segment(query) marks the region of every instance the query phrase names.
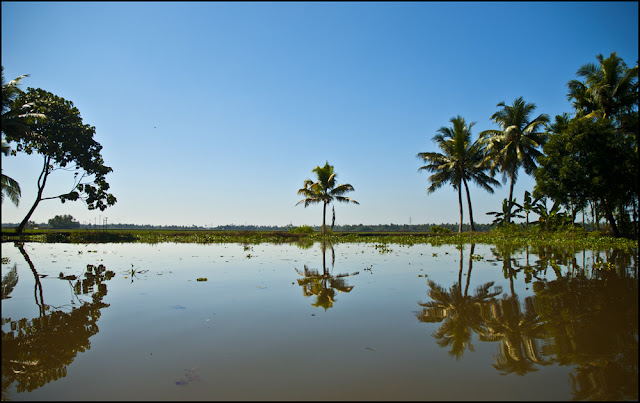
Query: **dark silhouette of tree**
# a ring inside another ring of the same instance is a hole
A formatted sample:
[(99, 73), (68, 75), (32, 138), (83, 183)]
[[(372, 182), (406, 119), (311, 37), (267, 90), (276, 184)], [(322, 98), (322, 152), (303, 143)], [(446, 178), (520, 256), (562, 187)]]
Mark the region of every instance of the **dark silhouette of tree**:
[[(13, 109), (25, 104), (32, 105), (33, 112), (44, 114), (47, 118), (37, 118), (30, 122), (28, 135), (20, 131), (5, 132), (7, 142), (16, 142), (16, 152), (23, 152), (27, 154), (38, 153), (43, 157), (42, 169), (37, 182), (37, 193), (36, 198), (25, 217), (16, 229), (16, 233), (21, 233), (39, 204), (42, 200), (59, 199), (62, 203), (80, 199), (85, 202), (89, 210), (98, 209), (102, 211), (116, 203), (116, 198), (107, 192), (110, 187), (105, 178), (113, 169), (105, 165), (101, 153), (102, 146), (94, 139), (95, 128), (83, 123), (79, 110), (73, 106), (72, 102), (41, 89), (28, 88), (26, 92), (20, 93), (13, 102)], [(49, 175), (56, 170), (74, 171), (74, 185), (66, 192), (53, 196), (45, 196), (44, 192)]]

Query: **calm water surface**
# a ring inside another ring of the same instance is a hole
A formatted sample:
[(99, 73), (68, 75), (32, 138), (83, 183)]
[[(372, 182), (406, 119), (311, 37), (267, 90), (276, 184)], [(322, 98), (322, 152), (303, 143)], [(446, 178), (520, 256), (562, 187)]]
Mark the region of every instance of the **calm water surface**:
[(380, 400), (638, 400), (638, 252), (513, 248), (469, 244), (461, 246), (344, 244), (301, 247), (295, 245), (189, 244), (78, 244), (2, 243), (2, 398), (14, 400), (284, 400)]

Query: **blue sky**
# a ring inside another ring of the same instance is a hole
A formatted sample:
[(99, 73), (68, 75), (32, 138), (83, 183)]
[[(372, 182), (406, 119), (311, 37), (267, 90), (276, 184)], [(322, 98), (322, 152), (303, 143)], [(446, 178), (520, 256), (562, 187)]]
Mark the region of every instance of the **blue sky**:
[[(457, 114), (476, 124), (471, 133), (498, 128), (489, 120), (499, 102), (511, 103), (520, 96), (551, 117), (571, 110), (566, 85), (580, 66), (616, 51), (630, 67), (638, 61), (638, 2), (257, 2), (93, 2), (2, 2), (2, 61), (6, 81), (27, 73), (21, 88), (41, 88), (68, 99), (80, 110), (84, 123), (95, 126), (105, 163), (114, 169), (106, 178), (119, 202), (103, 212), (87, 210), (83, 202), (43, 201), (31, 219), (43, 223), (55, 215), (70, 214), (83, 223), (107, 217), (109, 222), (166, 225), (217, 225), (232, 224), (278, 225), (320, 225), (322, 205), (303, 207), (297, 192), (314, 167), (329, 161), (338, 173), (338, 181), (352, 184), (356, 190), (349, 195), (361, 205), (336, 204), (336, 224), (457, 223), (459, 218), (456, 192), (446, 186), (427, 196), (428, 173), (417, 171), (421, 164), (416, 153), (437, 150), (431, 138)], [(19, 208), (8, 201), (2, 205), (2, 222), (20, 222), (34, 201), (41, 156), (2, 157), (3, 173), (19, 181), (23, 192)], [(475, 222), (492, 222), (486, 212), (498, 209), (509, 193), (505, 184), (492, 195), (475, 186), (471, 188)], [(57, 171), (46, 186), (45, 197), (64, 193), (74, 182), (71, 174)], [(521, 172), (514, 192), (518, 199), (535, 185), (534, 179)]]

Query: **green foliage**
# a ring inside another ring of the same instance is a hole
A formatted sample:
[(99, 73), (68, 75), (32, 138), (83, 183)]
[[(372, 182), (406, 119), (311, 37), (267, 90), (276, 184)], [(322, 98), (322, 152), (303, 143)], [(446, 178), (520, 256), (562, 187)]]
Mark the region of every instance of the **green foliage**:
[[(500, 227), (512, 224), (509, 219), (516, 218), (524, 218), (524, 216), (518, 214), (523, 208), (517, 203), (515, 197), (512, 202), (505, 198), (502, 204), (502, 211), (496, 211), (488, 212), (485, 214), (494, 216), (494, 220), (491, 224)], [(517, 210), (512, 211), (513, 206), (517, 207)]]
[(436, 225), (431, 227), (431, 232), (435, 234), (448, 234), (452, 232), (452, 230), (448, 228), (446, 228), (439, 226)]
[(428, 195), (446, 184), (450, 184), (458, 193), (460, 217), (459, 232), (462, 232), (463, 218), (462, 195), (462, 187), (464, 186), (466, 192), (469, 212), (471, 231), (475, 230), (470, 196), (467, 182), (473, 182), (490, 193), (494, 192), (492, 186), (500, 186), (499, 182), (486, 174), (487, 168), (484, 159), (484, 150), (482, 142), (471, 142), (471, 128), (476, 122), (467, 125), (463, 117), (459, 116), (451, 119), (452, 127), (441, 127), (433, 139), (443, 153), (429, 152), (423, 152), (416, 155), (429, 165), (421, 166), (418, 171), (422, 170), (434, 173), (429, 178), (431, 184), (427, 191)]
[(638, 164), (637, 145), (634, 137), (625, 135), (615, 128), (613, 121), (606, 119), (581, 118), (572, 120), (564, 132), (552, 135), (544, 148), (545, 155), (539, 158), (540, 168), (535, 172), (536, 183), (534, 194), (548, 196), (554, 200), (564, 204), (575, 202), (586, 204), (588, 200), (598, 200), (611, 226), (615, 227), (613, 220), (613, 210), (616, 205), (631, 205), (635, 196), (637, 199), (638, 187), (637, 181)]
[[(531, 175), (536, 169), (536, 158), (540, 157), (542, 153), (538, 149), (546, 141), (546, 134), (540, 131), (549, 121), (548, 115), (542, 114), (531, 120), (529, 119), (536, 108), (535, 104), (526, 102), (522, 97), (515, 99), (512, 105), (506, 105), (504, 101), (497, 104), (501, 109), (490, 117), (501, 128), (497, 130), (487, 130), (480, 133), (480, 137), (486, 144), (486, 157), (491, 167), (491, 173), (502, 172), (503, 181), (510, 180), (510, 187), (508, 201), (514, 201), (513, 192), (520, 168), (524, 168), (525, 173)], [(506, 222), (511, 222), (509, 211), (506, 217)]]
[[(3, 173), (1, 175), (1, 194), (0, 192), (1, 201), (3, 204), (5, 195), (7, 196), (16, 207), (19, 205), (21, 194), (21, 189), (18, 182)], [(1, 145), (2, 149), (2, 156), (8, 156), (10, 153), (10, 148), (6, 142), (3, 137)]]
[(317, 179), (315, 182), (310, 179), (305, 179), (303, 188), (298, 190), (298, 195), (305, 197), (295, 205), (303, 204), (306, 207), (311, 204), (323, 203), (323, 212), (322, 235), (326, 234), (326, 206), (335, 200), (341, 202), (359, 204), (358, 202), (343, 195), (354, 190), (353, 186), (349, 184), (336, 184), (337, 173), (334, 171), (334, 167), (329, 165), (327, 161), (323, 167), (317, 166), (311, 171), (316, 175)]
[(312, 233), (314, 232), (313, 227), (305, 225), (294, 228), (290, 228), (289, 230), (291, 233), (298, 234), (307, 234)]
[(65, 215), (61, 216), (57, 215), (53, 218), (48, 220), (49, 226), (54, 229), (72, 229), (80, 227), (80, 223), (74, 219), (71, 215)]
[[(19, 94), (13, 102), (12, 107), (15, 111), (20, 105), (30, 104), (32, 111), (46, 115), (46, 119), (37, 117), (29, 123), (30, 133), (17, 132), (5, 133), (7, 141), (16, 143), (16, 152), (23, 152), (27, 154), (37, 153), (43, 156), (43, 167), (38, 182), (38, 194), (33, 206), (19, 227), (18, 232), (22, 231), (27, 221), (41, 200), (58, 199), (63, 203), (80, 199), (85, 202), (89, 210), (98, 209), (102, 211), (115, 204), (116, 198), (108, 192), (109, 186), (104, 177), (113, 170), (104, 164), (101, 154), (102, 146), (94, 140), (95, 128), (83, 123), (78, 109), (74, 107), (72, 102), (41, 89), (28, 88), (26, 92)], [(44, 197), (43, 193), (48, 176), (57, 169), (74, 171), (75, 184), (70, 191), (56, 196)]]

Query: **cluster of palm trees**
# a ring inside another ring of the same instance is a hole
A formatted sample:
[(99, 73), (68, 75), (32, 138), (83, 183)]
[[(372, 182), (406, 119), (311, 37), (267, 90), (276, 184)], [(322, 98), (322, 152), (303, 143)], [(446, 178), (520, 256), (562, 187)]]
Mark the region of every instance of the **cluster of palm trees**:
[(441, 127), (432, 139), (442, 152), (423, 152), (416, 155), (428, 165), (420, 167), (418, 171), (425, 171), (434, 173), (428, 178), (431, 184), (426, 193), (431, 193), (446, 184), (450, 184), (458, 193), (460, 216), (459, 232), (462, 232), (463, 215), (462, 186), (465, 188), (469, 212), (471, 231), (474, 231), (472, 207), (468, 186), (468, 182), (473, 182), (490, 193), (494, 193), (493, 186), (501, 186), (499, 182), (492, 177), (498, 172), (503, 175), (503, 183), (510, 180), (510, 189), (507, 201), (506, 221), (510, 223), (514, 187), (521, 167), (529, 175), (536, 169), (535, 159), (542, 153), (537, 149), (544, 143), (545, 134), (540, 131), (549, 120), (548, 115), (543, 114), (531, 119), (532, 114), (536, 108), (535, 104), (525, 102), (523, 98), (517, 98), (511, 106), (501, 102), (497, 105), (500, 109), (490, 117), (501, 128), (497, 130), (488, 130), (481, 132), (476, 140), (472, 141), (471, 127), (476, 123), (467, 124), (461, 115), (451, 119), (452, 127)]
[[(527, 226), (530, 212), (537, 213), (548, 230), (551, 217), (562, 222), (575, 220), (575, 196), (551, 194), (536, 176), (535, 200), (531, 201), (531, 193), (525, 192), (524, 205), (517, 204), (513, 192), (521, 168), (528, 176), (536, 173), (539, 164), (545, 156), (543, 147), (551, 137), (556, 141), (572, 122), (606, 120), (631, 143), (637, 156), (627, 161), (612, 161), (607, 171), (616, 165), (630, 165), (636, 182), (631, 190), (626, 182), (621, 185), (628, 194), (618, 206), (620, 214), (625, 215), (629, 205), (633, 214), (637, 217), (638, 195), (637, 177), (638, 163), (638, 65), (629, 69), (615, 51), (607, 58), (597, 54), (597, 64), (587, 63), (576, 72), (585, 81), (569, 80), (567, 98), (575, 109), (575, 117), (566, 113), (557, 116), (552, 124), (547, 114), (534, 115), (537, 106), (519, 97), (509, 105), (503, 101), (497, 104), (498, 109), (490, 118), (499, 128), (482, 131), (474, 142), (471, 131), (476, 122), (468, 123), (459, 115), (450, 119), (451, 127), (441, 127), (433, 138), (440, 152), (421, 152), (416, 155), (426, 164), (417, 170), (431, 173), (427, 194), (431, 193), (445, 185), (451, 185), (457, 191), (460, 216), (459, 233), (463, 230), (463, 185), (466, 194), (471, 232), (475, 231), (469, 184), (473, 183), (493, 194), (494, 188), (502, 184), (494, 178), (497, 173), (502, 174), (502, 183), (509, 182), (509, 195), (503, 202), (502, 210), (486, 213), (495, 216), (494, 224), (510, 224), (513, 218), (525, 218), (517, 213), (526, 212)], [(322, 234), (326, 233), (326, 207), (333, 201), (359, 203), (343, 195), (355, 189), (349, 184), (336, 185), (334, 168), (327, 162), (324, 167), (317, 166), (313, 171), (318, 178), (314, 181), (307, 179), (298, 194), (305, 197), (297, 204), (323, 203), (323, 215)], [(615, 236), (619, 235), (607, 198), (584, 190), (581, 197), (592, 201), (592, 212), (603, 209)], [(546, 198), (555, 202), (551, 210), (546, 209)], [(563, 173), (568, 184), (575, 172)], [(572, 212), (560, 213), (561, 206)], [(581, 210), (587, 207), (583, 199)], [(567, 163), (560, 161), (554, 163), (562, 165)], [(609, 155), (596, 156), (606, 159)], [(613, 188), (613, 182), (605, 185)], [(596, 215), (596, 226), (599, 220)]]
[[(433, 139), (441, 152), (422, 152), (416, 156), (427, 164), (418, 169), (433, 173), (429, 178), (430, 184), (427, 193), (431, 193), (446, 184), (451, 185), (458, 193), (460, 216), (459, 232), (462, 232), (463, 213), (462, 186), (465, 187), (472, 231), (474, 230), (472, 210), (468, 187), (470, 181), (493, 194), (493, 186), (501, 185), (492, 177), (497, 173), (502, 173), (502, 183), (510, 182), (509, 195), (503, 203), (503, 212), (489, 212), (488, 214), (501, 215), (500, 219), (509, 224), (514, 216), (513, 207), (523, 208), (514, 201), (513, 192), (521, 167), (530, 176), (536, 171), (539, 159), (544, 156), (541, 149), (550, 137), (565, 130), (572, 120), (589, 120), (608, 119), (614, 122), (616, 129), (628, 136), (635, 136), (635, 151), (637, 156), (638, 134), (638, 66), (629, 69), (614, 51), (606, 60), (601, 54), (596, 57), (598, 64), (589, 63), (582, 66), (576, 73), (585, 81), (569, 80), (567, 99), (572, 101), (576, 112), (573, 119), (567, 114), (558, 115), (552, 125), (548, 115), (544, 114), (532, 117), (537, 105), (525, 101), (521, 96), (510, 105), (501, 102), (496, 105), (500, 109), (490, 117), (500, 129), (482, 131), (476, 140), (472, 141), (471, 128), (475, 123), (467, 124), (462, 116), (451, 118), (452, 127), (441, 127)], [(632, 191), (632, 211), (636, 214), (638, 195), (637, 184)], [(615, 223), (608, 216), (612, 230), (616, 232)], [(532, 202), (528, 209), (526, 217), (536, 203)], [(537, 198), (547, 196), (538, 191)], [(637, 158), (632, 163), (637, 171)], [(613, 164), (626, 162), (612, 161)]]

